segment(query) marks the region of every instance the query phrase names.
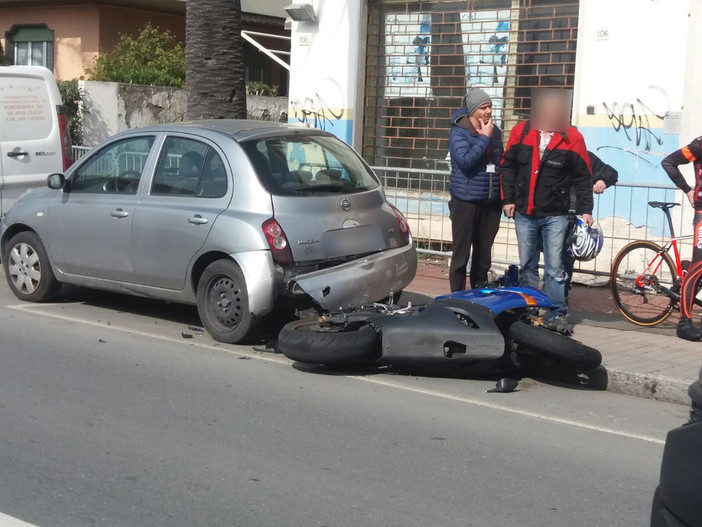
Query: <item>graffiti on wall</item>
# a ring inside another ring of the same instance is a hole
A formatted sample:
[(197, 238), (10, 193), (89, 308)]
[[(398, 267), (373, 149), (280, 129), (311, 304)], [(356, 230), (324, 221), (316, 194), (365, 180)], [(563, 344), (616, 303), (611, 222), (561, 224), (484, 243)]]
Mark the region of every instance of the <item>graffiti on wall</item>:
[(386, 79), (385, 96), (390, 97), (431, 97), (430, 75), (431, 33), (430, 14), (426, 13), (401, 13), (386, 16), (384, 21), (385, 39)]
[(654, 147), (661, 147), (664, 143), (663, 132), (659, 121), (665, 118), (670, 109), (668, 96), (664, 89), (658, 86), (650, 86), (645, 95), (638, 97), (633, 101), (627, 102), (603, 102), (606, 114), (615, 132), (623, 135), (630, 148), (618, 146), (605, 146), (599, 148), (616, 148), (621, 149), (650, 163), (644, 156), (650, 153)]
[(463, 46), (466, 64), (466, 77), (468, 85), (484, 89), (493, 98), (493, 117), (496, 123), (501, 126), (504, 92), (507, 70), (507, 58), (509, 39), (509, 30), (510, 10), (480, 10), (461, 13), (461, 23)]
[(340, 84), (327, 76), (316, 83), (316, 89), (312, 94), (299, 98), (291, 99), (289, 103), (290, 111), (289, 122), (297, 123), (327, 131), (333, 131), (335, 123), (348, 118), (343, 93)]
[(307, 126), (325, 130), (333, 126), (334, 121), (339, 121), (344, 118), (345, 110), (340, 108), (334, 108), (329, 105), (319, 93), (315, 93), (313, 96), (309, 96), (301, 100), (290, 101), (290, 107), (292, 111), (292, 117), (299, 123)]
[(329, 132), (350, 144), (352, 140), (352, 120), (344, 92), (340, 84), (333, 79), (327, 77), (313, 83), (315, 89), (300, 97), (292, 97), (289, 102), (289, 109), (288, 122), (312, 127)]

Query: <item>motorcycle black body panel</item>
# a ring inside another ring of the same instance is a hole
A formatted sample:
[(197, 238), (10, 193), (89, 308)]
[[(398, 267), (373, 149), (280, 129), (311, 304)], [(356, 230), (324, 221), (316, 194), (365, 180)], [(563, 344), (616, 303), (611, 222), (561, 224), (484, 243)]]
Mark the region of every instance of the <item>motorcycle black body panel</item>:
[(381, 334), (381, 357), (378, 362), (382, 364), (443, 367), (444, 366), (459, 367), (480, 361), (496, 361), (503, 357), (507, 348), (507, 341), (495, 323), (493, 312), (484, 306), (460, 300), (446, 298), (431, 303), (426, 308), (412, 316), (393, 316), (381, 315), (372, 317), (368, 320)]

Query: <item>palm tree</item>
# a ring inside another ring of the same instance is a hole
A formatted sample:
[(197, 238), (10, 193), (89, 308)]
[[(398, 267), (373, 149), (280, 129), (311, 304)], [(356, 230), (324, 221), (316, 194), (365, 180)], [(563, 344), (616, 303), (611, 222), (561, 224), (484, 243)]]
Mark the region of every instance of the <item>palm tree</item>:
[(241, 36), (241, 0), (186, 0), (186, 85), (188, 104), (188, 119), (197, 119), (246, 118), (246, 91), (243, 55), (243, 44)]

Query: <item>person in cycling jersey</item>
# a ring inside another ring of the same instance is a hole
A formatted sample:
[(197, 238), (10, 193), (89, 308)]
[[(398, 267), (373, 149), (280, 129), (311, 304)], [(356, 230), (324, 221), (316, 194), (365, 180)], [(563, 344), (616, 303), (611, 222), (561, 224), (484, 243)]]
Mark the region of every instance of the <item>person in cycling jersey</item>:
[[(698, 137), (686, 146), (668, 155), (662, 162), (662, 166), (674, 184), (684, 192), (695, 210), (693, 225), (694, 230), (692, 259), (687, 272), (682, 281), (680, 295), (680, 320), (676, 332), (679, 338), (694, 341), (702, 341), (702, 329), (693, 326), (691, 318), (691, 310), (696, 294), (698, 284), (702, 276), (702, 137)], [(678, 167), (693, 162), (695, 177), (694, 191), (687, 182)]]

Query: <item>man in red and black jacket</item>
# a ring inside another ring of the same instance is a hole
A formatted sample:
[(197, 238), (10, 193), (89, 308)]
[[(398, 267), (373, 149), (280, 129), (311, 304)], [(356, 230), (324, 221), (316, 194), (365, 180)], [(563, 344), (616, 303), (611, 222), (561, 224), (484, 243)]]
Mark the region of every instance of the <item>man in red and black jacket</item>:
[(549, 90), (549, 95), (543, 97), (534, 113), (535, 127), (531, 126), (532, 121), (519, 122), (512, 130), (501, 163), (501, 184), (504, 212), (507, 217), (514, 218), (521, 266), (520, 286), (538, 287), (539, 247), (543, 246), (545, 265), (544, 288), (554, 307), (547, 321), (554, 326), (570, 327), (565, 319), (567, 311), (565, 292), (567, 277), (564, 267), (563, 251), (569, 226), (569, 212), (571, 205), (571, 189), (575, 193), (576, 211), (587, 225), (592, 225), (593, 187), (591, 167), (583, 136), (566, 121), (571, 108), (557, 90)]
[[(702, 276), (702, 137), (698, 137), (688, 145), (668, 155), (662, 162), (662, 166), (674, 184), (684, 192), (695, 210), (693, 223), (694, 231), (692, 260), (682, 282), (680, 296), (680, 321), (677, 327), (677, 336), (683, 339), (694, 341), (702, 341), (702, 330), (693, 326), (691, 319), (691, 309), (696, 296), (697, 286)], [(693, 162), (695, 177), (695, 186), (694, 191), (689, 185), (678, 168), (679, 165), (686, 164)]]

